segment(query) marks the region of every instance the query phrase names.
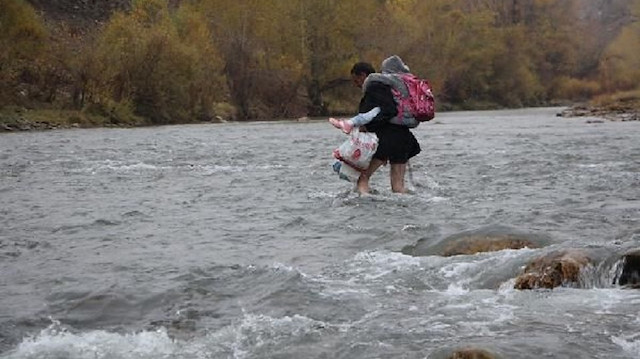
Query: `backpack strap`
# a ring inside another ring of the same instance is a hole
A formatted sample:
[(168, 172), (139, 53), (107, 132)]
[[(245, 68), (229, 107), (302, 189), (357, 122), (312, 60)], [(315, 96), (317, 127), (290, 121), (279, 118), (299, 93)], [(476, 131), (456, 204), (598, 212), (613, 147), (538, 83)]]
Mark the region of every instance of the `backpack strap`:
[(365, 80), (362, 87), (364, 93), (372, 82), (379, 82), (389, 86), (401, 93), (402, 96), (409, 96), (409, 92), (401, 77), (406, 74), (390, 74), (374, 73), (370, 73)]

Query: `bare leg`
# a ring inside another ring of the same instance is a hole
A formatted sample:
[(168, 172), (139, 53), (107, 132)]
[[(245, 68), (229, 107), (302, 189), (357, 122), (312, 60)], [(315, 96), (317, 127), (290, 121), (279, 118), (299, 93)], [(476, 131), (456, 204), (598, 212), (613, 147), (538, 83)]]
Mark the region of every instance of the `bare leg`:
[(372, 174), (381, 166), (385, 163), (385, 162), (375, 158), (374, 157), (371, 161), (369, 166), (366, 171), (361, 174), (357, 182), (357, 189), (359, 193), (364, 194), (369, 193), (369, 181)]
[(392, 192), (397, 193), (407, 193), (404, 184), (404, 180), (406, 169), (406, 163), (402, 164), (390, 164), (390, 177)]

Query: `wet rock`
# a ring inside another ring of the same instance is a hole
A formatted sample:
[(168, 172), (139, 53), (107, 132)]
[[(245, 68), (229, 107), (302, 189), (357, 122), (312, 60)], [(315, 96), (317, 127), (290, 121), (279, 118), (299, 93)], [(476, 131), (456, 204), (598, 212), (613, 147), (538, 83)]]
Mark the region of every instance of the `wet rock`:
[(431, 354), (427, 359), (498, 359), (503, 358), (497, 354), (484, 349), (474, 348), (459, 348), (457, 349), (447, 349), (441, 350)]
[(424, 238), (418, 241), (416, 245), (403, 248), (402, 253), (409, 255), (416, 256), (439, 255), (443, 256), (470, 255), (483, 252), (491, 252), (507, 249), (540, 248), (546, 245), (550, 239), (535, 234), (527, 233), (505, 226), (489, 226), (480, 229), (464, 232), (447, 237), (435, 244), (431, 240)]
[(538, 248), (539, 246), (526, 238), (510, 234), (504, 234), (502, 235), (473, 235), (457, 239), (451, 242), (443, 249), (442, 254), (444, 256), (467, 255), (485, 252), (491, 252), (507, 249)]
[(595, 108), (591, 108), (585, 105), (577, 105), (570, 108), (565, 109), (556, 115), (559, 117), (576, 117), (597, 116), (598, 112)]
[(623, 264), (621, 273), (617, 279), (617, 284), (624, 286), (628, 286), (634, 288), (640, 288), (640, 248), (632, 251), (628, 252), (622, 256)]
[(627, 114), (624, 114), (620, 116), (620, 120), (624, 122), (631, 121), (640, 121), (640, 113), (631, 113)]
[(583, 268), (593, 263), (593, 259), (584, 251), (575, 249), (576, 250), (566, 250), (550, 253), (544, 256), (536, 258), (526, 266), (523, 274), (516, 278), (515, 289), (527, 289), (546, 288), (550, 289), (561, 286), (565, 286), (578, 283), (580, 279), (580, 273)]
[(22, 253), (19, 251), (9, 251), (7, 252), (3, 252), (4, 256), (16, 258), (20, 256)]

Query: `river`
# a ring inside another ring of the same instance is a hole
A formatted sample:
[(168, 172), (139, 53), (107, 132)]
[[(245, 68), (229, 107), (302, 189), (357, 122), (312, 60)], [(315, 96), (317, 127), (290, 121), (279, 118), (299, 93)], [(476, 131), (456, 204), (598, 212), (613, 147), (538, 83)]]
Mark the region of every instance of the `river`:
[[(437, 358), (449, 349), (468, 346), (485, 349), (504, 358), (640, 358), (640, 291), (613, 285), (610, 267), (587, 274), (583, 285), (545, 290), (513, 290), (514, 279), (530, 259), (551, 248), (606, 248), (616, 252), (640, 247), (640, 123), (557, 118), (558, 108), (444, 113), (414, 130), (423, 152), (411, 161), (408, 176), (409, 195), (390, 193), (388, 166), (372, 177), (373, 195), (359, 196), (331, 171), (331, 152), (346, 136), (324, 121), (231, 123), (120, 129), (82, 129), (0, 134), (0, 358), (155, 358)], [(499, 228), (530, 233), (551, 239), (550, 248), (511, 250), (449, 257), (404, 255), (403, 247), (465, 232)]]

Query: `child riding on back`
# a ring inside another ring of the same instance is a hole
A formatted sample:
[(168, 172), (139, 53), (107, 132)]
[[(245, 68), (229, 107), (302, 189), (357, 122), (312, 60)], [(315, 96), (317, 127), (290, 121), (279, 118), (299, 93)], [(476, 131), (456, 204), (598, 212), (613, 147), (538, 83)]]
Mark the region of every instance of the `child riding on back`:
[[(420, 97), (421, 104), (425, 103), (425, 97), (432, 96), (429, 88), (416, 88), (416, 85), (408, 85), (411, 83), (420, 84), (417, 86), (428, 85), (425, 81), (417, 82), (415, 80), (421, 81), (411, 74), (409, 68), (396, 54), (382, 61), (381, 73), (364, 71), (357, 73), (357, 64), (352, 71), (352, 76), (356, 85), (366, 91), (368, 85), (374, 82), (379, 82), (391, 87), (398, 107), (398, 115), (391, 120), (391, 123), (406, 126), (410, 128), (416, 127), (420, 121), (429, 120), (432, 118), (432, 114), (427, 114), (431, 118), (426, 119), (419, 116), (423, 114), (414, 113), (416, 109), (412, 108), (412, 97)], [(347, 120), (340, 120), (333, 118), (329, 118), (329, 122), (335, 127), (340, 129), (345, 133), (350, 133), (354, 127), (358, 127), (363, 126), (371, 122), (380, 112), (380, 108), (377, 107), (365, 113), (361, 113)], [(419, 90), (428, 91), (428, 93), (423, 92), (416, 94), (412, 90)], [(367, 70), (373, 71), (373, 67)]]

